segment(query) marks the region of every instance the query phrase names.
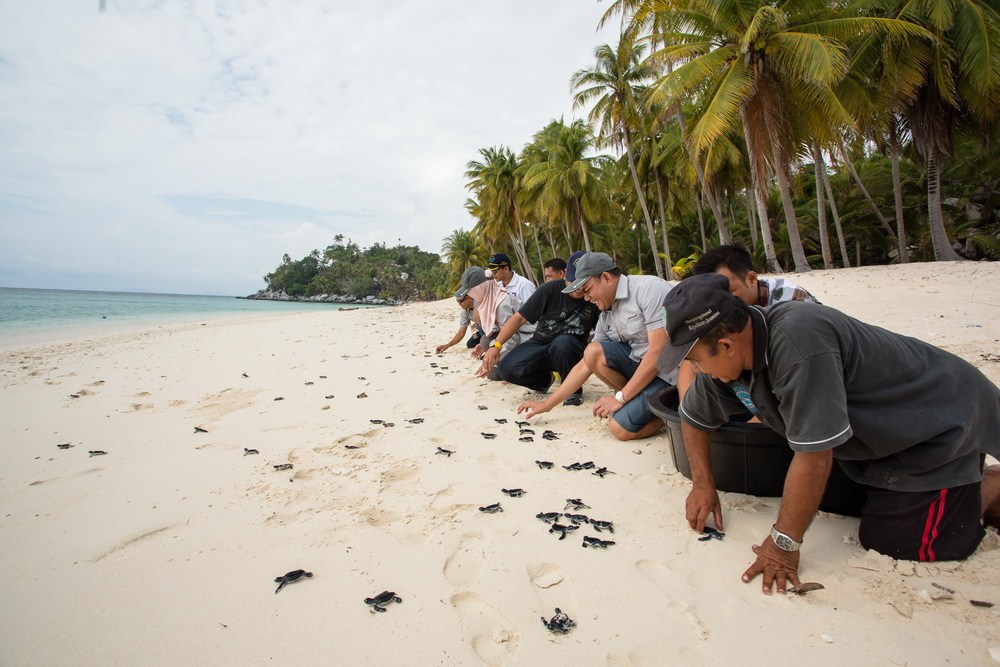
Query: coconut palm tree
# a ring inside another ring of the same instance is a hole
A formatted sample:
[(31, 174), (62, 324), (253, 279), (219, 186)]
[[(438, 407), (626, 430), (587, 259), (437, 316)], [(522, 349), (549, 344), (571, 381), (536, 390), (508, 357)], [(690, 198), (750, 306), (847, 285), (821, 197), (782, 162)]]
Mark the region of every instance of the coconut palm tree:
[(574, 90), (574, 109), (594, 102), (588, 117), (589, 121), (600, 127), (599, 136), (615, 148), (626, 152), (637, 198), (641, 208), (654, 258), (654, 263), (657, 275), (664, 276), (662, 265), (660, 261), (652, 218), (635, 165), (634, 148), (634, 134), (642, 125), (639, 115), (642, 85), (654, 77), (655, 71), (642, 61), (643, 48), (623, 37), (615, 48), (606, 44), (595, 48), (596, 66), (578, 71), (571, 76), (571, 86)]
[(445, 259), (451, 276), (460, 276), (464, 270), (472, 266), (484, 266), (487, 257), (485, 249), (482, 245), (475, 232), (460, 229), (456, 229), (450, 235), (446, 237), (442, 246), (441, 252)]

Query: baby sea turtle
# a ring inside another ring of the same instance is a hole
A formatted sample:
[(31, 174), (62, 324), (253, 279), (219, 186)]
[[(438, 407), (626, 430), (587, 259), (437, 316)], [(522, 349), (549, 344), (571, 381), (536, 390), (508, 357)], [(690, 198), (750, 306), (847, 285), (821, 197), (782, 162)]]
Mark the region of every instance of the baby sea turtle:
[(57, 448), (62, 449), (67, 449), (75, 446), (70, 443), (63, 443), (61, 444), (57, 444)]
[(554, 466), (553, 462), (536, 460), (535, 462), (540, 469), (550, 469)]
[(573, 523), (578, 525), (581, 524), (589, 524), (589, 517), (583, 514), (571, 514), (567, 513), (563, 515)]
[(435, 368), (439, 367), (437, 366), (439, 365), (435, 362), (430, 362), (430, 367)]
[(108, 452), (102, 450), (91, 450), (88, 452), (90, 457), (104, 455), (108, 454), (106, 453)]
[(587, 505), (580, 499), (567, 498), (567, 503), (564, 509), (571, 508), (575, 510), (592, 509), (589, 505)]
[(318, 377), (321, 379), (327, 379), (327, 376), (325, 375), (319, 375)]
[(274, 581), (279, 584), (279, 585), (275, 591), (275, 595), (284, 587), (288, 584), (297, 581), (303, 577), (308, 578), (312, 578), (313, 574), (311, 572), (307, 572), (301, 569), (288, 572), (284, 575), (277, 577)]
[(277, 464), (273, 466), (276, 471), (292, 470), (294, 464), (288, 463), (284, 463), (282, 464)]
[(603, 540), (599, 538), (588, 536), (584, 536), (582, 545), (584, 548), (588, 547), (605, 549), (612, 545), (617, 544), (613, 541), (609, 540)]
[(308, 381), (303, 384), (306, 386), (310, 386), (314, 385), (314, 382), (310, 381)]
[(403, 600), (392, 591), (383, 591), (383, 592), (373, 597), (364, 599), (365, 604), (372, 606), (374, 612), (385, 613), (387, 604), (396, 603), (401, 603)]
[(533, 437), (529, 435), (526, 435), (519, 438), (520, 443), (521, 442), (533, 442)]
[(392, 422), (383, 422), (382, 424), (384, 428), (391, 428), (395, 426), (396, 425)]
[(563, 466), (565, 470), (570, 470), (577, 471), (591, 469), (595, 467), (595, 465), (591, 460), (586, 462), (577, 462), (572, 464), (568, 466)]
[(505, 511), (502, 508), (500, 502), (483, 507), (479, 507), (479, 511), (492, 514)]
[(344, 447), (346, 448), (344, 449), (354, 450), (359, 449), (362, 447), (359, 445), (346, 444)]
[(256, 449), (248, 448), (244, 448), (244, 456), (251, 455), (256, 455), (260, 452)]
[(535, 435), (535, 431), (533, 429), (525, 428), (521, 428), (519, 432), (519, 435)]
[(565, 539), (567, 533), (571, 532), (575, 530), (579, 529), (579, 525), (573, 524), (568, 526), (557, 523), (553, 523), (548, 531), (551, 533), (557, 532), (561, 534), (559, 540)]
[(483, 411), (488, 409), (488, 406), (484, 405), (479, 405), (477, 406), (480, 411)]
[(335, 395), (327, 395), (324, 397), (326, 400), (330, 400), (335, 398)]
[(496, 434), (495, 433), (491, 433), (481, 432), (481, 434), (484, 439), (491, 440), (496, 438)]
[(450, 457), (454, 452), (453, 450), (449, 450), (438, 446), (435, 454), (444, 454), (450, 458)]
[(356, 398), (361, 399), (367, 398), (367, 394), (364, 392), (360, 392), (356, 397)]
[(521, 497), (526, 493), (524, 489), (519, 488), (511, 489), (501, 488), (501, 492), (511, 497)]
[(546, 523), (552, 523), (559, 519), (562, 513), (558, 512), (545, 512), (537, 514), (536, 513), (536, 517)]
[(420, 417), (406, 420), (408, 423), (415, 424), (420, 424), (424, 422), (424, 418), (418, 418)]
[(197, 433), (207, 433), (209, 432), (205, 429), (197, 426), (194, 427), (194, 432)]
[(696, 539), (704, 542), (709, 541), (714, 538), (721, 541), (725, 537), (725, 533), (720, 532), (712, 527), (706, 525), (704, 528), (703, 536)]
[(284, 398), (279, 396), (274, 398), (273, 401), (277, 402), (278, 401), (283, 401), (284, 399)]
[(495, 418), (494, 421), (499, 424), (506, 424), (508, 420), (505, 418)]
[(366, 379), (366, 377), (362, 376), (358, 376), (358, 379), (362, 381), (365, 381)]
[(519, 427), (525, 427), (529, 426), (530, 423), (527, 421), (515, 421), (515, 424)]
[(383, 424), (385, 420), (379, 419), (369, 419), (370, 423), (377, 425), (379, 424)]
[(608, 474), (617, 474), (612, 471), (608, 470), (607, 467), (601, 467), (590, 474), (598, 476), (602, 478)]
[(249, 377), (247, 373), (243, 372), (242, 375), (243, 378), (247, 378)]
[(559, 439), (557, 434), (550, 430), (545, 430), (542, 435), (542, 438), (546, 440), (555, 440)]
[(550, 631), (554, 633), (560, 633), (565, 634), (577, 624), (557, 607), (555, 610), (555, 614), (549, 621), (542, 617), (541, 618), (543, 625)]
[(607, 530), (611, 533), (614, 533), (613, 521), (606, 521), (600, 520), (590, 519), (589, 523), (592, 525), (597, 532), (602, 532), (603, 530)]

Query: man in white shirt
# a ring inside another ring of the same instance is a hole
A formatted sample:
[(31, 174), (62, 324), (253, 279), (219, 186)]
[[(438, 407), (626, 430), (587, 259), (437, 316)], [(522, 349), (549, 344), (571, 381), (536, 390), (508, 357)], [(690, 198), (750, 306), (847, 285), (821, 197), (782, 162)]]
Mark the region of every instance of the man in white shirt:
[(508, 294), (514, 295), (520, 304), (524, 304), (534, 292), (536, 288), (535, 284), (529, 280), (517, 274), (513, 271), (509, 257), (503, 253), (495, 253), (490, 257), (486, 267), (492, 274), (493, 279), (503, 285), (506, 289)]

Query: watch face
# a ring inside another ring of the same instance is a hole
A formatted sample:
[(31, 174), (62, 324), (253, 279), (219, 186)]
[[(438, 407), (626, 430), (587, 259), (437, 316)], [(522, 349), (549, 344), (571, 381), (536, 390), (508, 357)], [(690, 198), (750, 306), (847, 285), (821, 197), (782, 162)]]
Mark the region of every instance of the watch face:
[(778, 547), (784, 550), (790, 550), (794, 548), (794, 544), (792, 542), (786, 535), (780, 535), (776, 538), (775, 542)]

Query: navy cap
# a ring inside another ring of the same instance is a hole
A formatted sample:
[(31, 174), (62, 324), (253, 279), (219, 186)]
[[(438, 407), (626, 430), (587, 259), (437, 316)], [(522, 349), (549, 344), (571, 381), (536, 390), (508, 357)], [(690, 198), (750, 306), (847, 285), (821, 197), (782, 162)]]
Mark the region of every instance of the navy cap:
[(582, 256), (586, 254), (586, 251), (576, 251), (570, 255), (567, 261), (566, 276), (566, 280), (571, 283), (576, 280), (576, 263)]
[(492, 269), (498, 268), (504, 266), (510, 267), (511, 263), (509, 257), (504, 253), (495, 253), (489, 257), (487, 264), (487, 268)]
[(743, 302), (729, 292), (729, 279), (715, 272), (692, 276), (683, 280), (666, 295), (664, 302), (666, 313), (666, 330), (670, 344), (662, 351), (660, 368), (669, 373), (676, 369), (700, 338), (714, 329), (728, 316), (743, 307)]

